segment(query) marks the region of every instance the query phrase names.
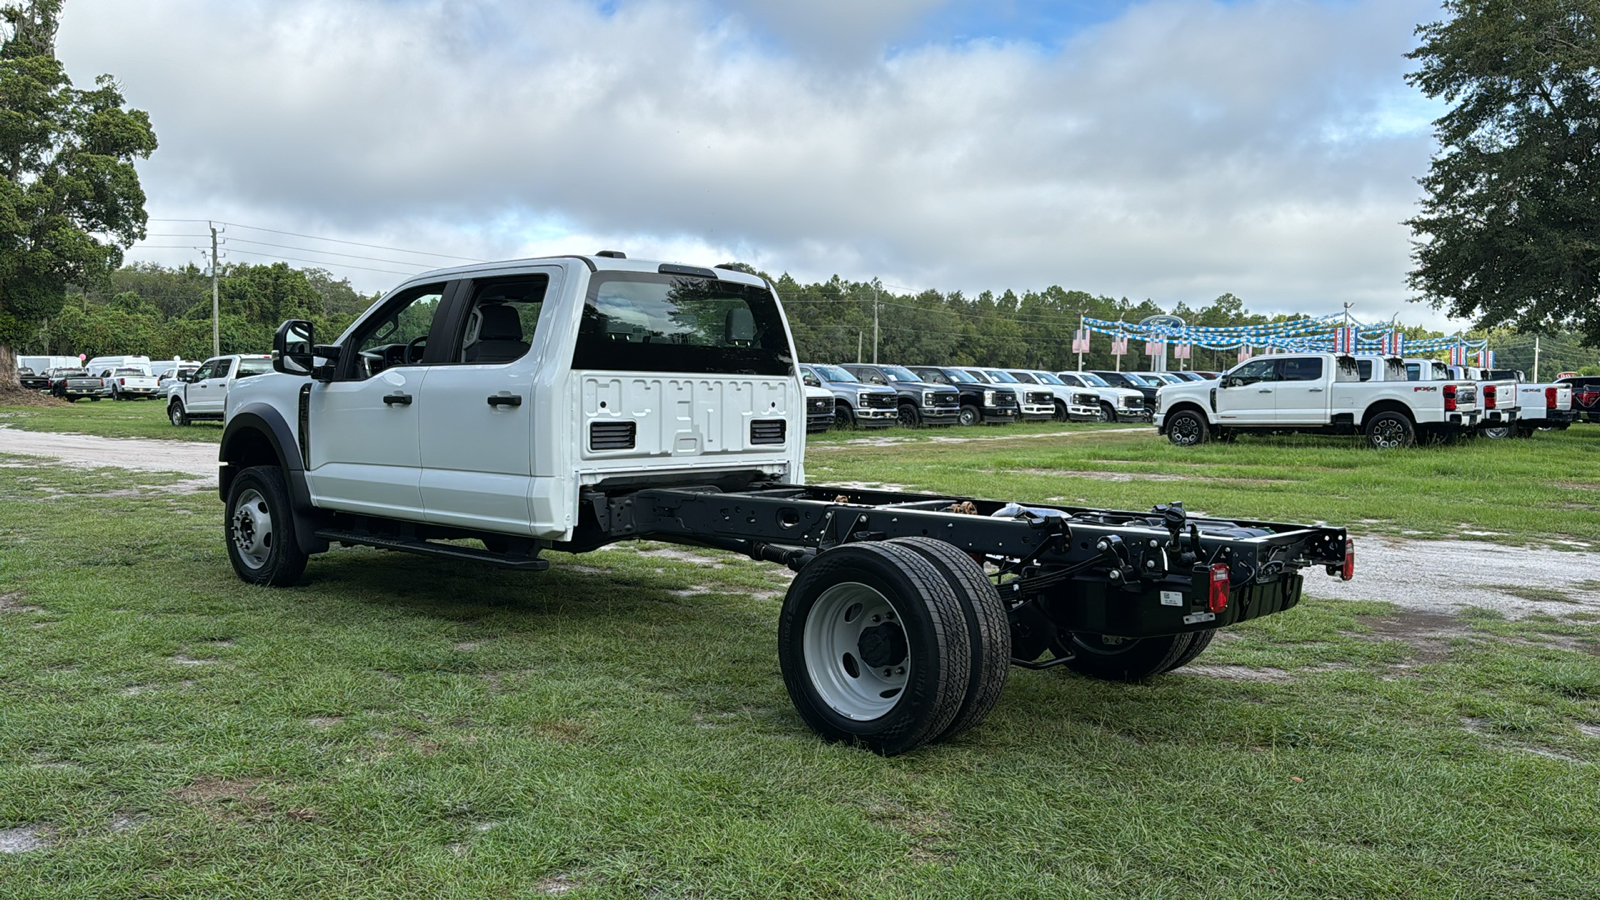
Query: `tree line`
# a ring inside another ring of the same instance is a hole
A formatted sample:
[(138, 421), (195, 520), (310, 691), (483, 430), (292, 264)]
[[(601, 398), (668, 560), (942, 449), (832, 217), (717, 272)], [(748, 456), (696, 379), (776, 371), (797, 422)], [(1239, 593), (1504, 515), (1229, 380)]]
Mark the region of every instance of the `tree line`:
[[(849, 281), (837, 276), (823, 282), (803, 283), (788, 274), (769, 277), (746, 265), (729, 264), (769, 279), (783, 302), (802, 362), (872, 361), (874, 306), (878, 316), (878, 360), (905, 365), (981, 365), (1061, 371), (1079, 367), (1071, 340), (1083, 317), (1135, 323), (1150, 315), (1172, 313), (1193, 325), (1212, 327), (1260, 325), (1296, 317), (1253, 313), (1231, 292), (1195, 309), (1181, 302), (1170, 308), (1054, 286), (1038, 291), (986, 291), (970, 297), (959, 291), (896, 292), (875, 281)], [(192, 265), (174, 268), (139, 262), (118, 268), (99, 289), (72, 288), (62, 308), (18, 344), (27, 354), (146, 355), (155, 358), (202, 359), (212, 354), (210, 274)], [(223, 353), (266, 353), (277, 325), (290, 318), (311, 319), (320, 335), (337, 335), (380, 296), (356, 291), (349, 282), (319, 268), (296, 269), (281, 263), (225, 266), (219, 273), (220, 344)], [(1547, 375), (1594, 365), (1597, 356), (1573, 333), (1542, 334), (1540, 372)], [(1500, 366), (1532, 372), (1534, 336), (1503, 328), (1469, 335), (1490, 340)], [(1196, 349), (1184, 368), (1221, 371), (1237, 362), (1237, 351)], [(1107, 336), (1096, 334), (1081, 364), (1088, 369), (1119, 369)], [(1149, 370), (1152, 363), (1139, 339), (1131, 339), (1120, 369)], [(1416, 325), (1402, 328), (1411, 340), (1442, 336)]]

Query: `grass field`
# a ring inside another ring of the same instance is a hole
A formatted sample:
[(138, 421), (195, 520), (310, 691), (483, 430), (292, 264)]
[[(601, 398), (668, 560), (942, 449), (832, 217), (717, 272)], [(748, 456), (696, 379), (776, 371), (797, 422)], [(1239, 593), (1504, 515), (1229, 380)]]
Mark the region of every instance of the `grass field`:
[[(1189, 671), (1138, 685), (1109, 685), (1059, 672), (1015, 671), (993, 717), (955, 741), (891, 760), (817, 741), (792, 711), (777, 672), (773, 636), (786, 570), (726, 555), (651, 544), (628, 544), (527, 575), (357, 549), (315, 558), (301, 587), (267, 591), (238, 583), (223, 556), (215, 495), (165, 493), (163, 476), (68, 469), (16, 457), (0, 459), (0, 847), (39, 848), (0, 856), (0, 896), (601, 897), (1579, 897), (1600, 885), (1600, 620), (1592, 614), (1507, 620), (1483, 613), (1426, 619), (1383, 604), (1318, 601), (1230, 631)], [(1134, 507), (1175, 499), (1220, 514), (1351, 522), (1361, 529), (1452, 534), (1462, 522), (1512, 538), (1600, 540), (1599, 430), (1583, 427), (1526, 441), (1377, 454), (1340, 441), (1272, 438), (1180, 451), (1144, 432), (1078, 426), (830, 435), (812, 445), (812, 480), (880, 482), (959, 493)], [(115, 420), (154, 405), (104, 403), (63, 411), (88, 434), (146, 427)]]

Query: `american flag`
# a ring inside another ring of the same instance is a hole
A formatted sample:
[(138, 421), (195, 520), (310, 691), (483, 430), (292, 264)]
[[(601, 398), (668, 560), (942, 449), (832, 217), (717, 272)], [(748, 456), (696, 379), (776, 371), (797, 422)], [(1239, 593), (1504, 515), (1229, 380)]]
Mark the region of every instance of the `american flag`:
[(1147, 341), (1145, 344), (1145, 355), (1148, 357), (1165, 356), (1165, 343), (1158, 341)]
[(1248, 361), (1253, 355), (1252, 351), (1249, 345), (1243, 345), (1239, 348), (1238, 355), (1238, 362), (1241, 363)]
[(1090, 332), (1087, 329), (1075, 331), (1072, 343), (1072, 353), (1085, 353), (1090, 352), (1089, 339)]
[(1112, 343), (1112, 354), (1116, 356), (1126, 355), (1128, 351), (1128, 338), (1124, 335), (1113, 336)]
[(1180, 343), (1175, 346), (1174, 351), (1174, 359), (1192, 359), (1192, 344), (1186, 343)]
[(1404, 334), (1400, 332), (1391, 332), (1384, 335), (1381, 348), (1382, 355), (1390, 357), (1402, 357), (1404, 346)]

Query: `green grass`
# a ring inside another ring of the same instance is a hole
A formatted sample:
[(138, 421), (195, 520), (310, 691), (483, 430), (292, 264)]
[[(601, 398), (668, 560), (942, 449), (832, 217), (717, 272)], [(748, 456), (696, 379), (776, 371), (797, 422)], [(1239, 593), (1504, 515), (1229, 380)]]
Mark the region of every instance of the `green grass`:
[[(0, 829), (33, 828), (49, 848), (0, 857), (0, 897), (580, 897), (1587, 897), (1600, 881), (1600, 741), (1579, 727), (1600, 725), (1600, 617), (1459, 617), (1445, 636), (1405, 637), (1407, 616), (1383, 604), (1315, 601), (1232, 630), (1198, 662), (1276, 682), (1188, 673), (1137, 685), (1104, 684), (1060, 672), (1016, 671), (989, 722), (952, 742), (893, 759), (818, 741), (793, 712), (778, 675), (773, 637), (785, 570), (722, 554), (631, 543), (526, 575), (360, 549), (317, 556), (299, 588), (252, 589), (233, 578), (221, 546), (220, 506), (212, 494), (164, 494), (162, 476), (136, 476), (148, 488), (129, 496), (128, 473), (60, 470), (13, 457), (0, 464)], [(1000, 447), (989, 458), (934, 442), (898, 449), (899, 472), (873, 448), (819, 449), (812, 459), (847, 474), (997, 496), (1043, 484), (1015, 470), (1039, 464), (1131, 472), (1172, 460), (1204, 463), (1204, 478), (1244, 478), (1213, 499), (1219, 512), (1266, 505), (1252, 479), (1274, 453), (1332, 473), (1404, 469), (1396, 484), (1415, 491), (1427, 466), (1464, 466), (1430, 450), (1409, 458), (1331, 446), (1250, 444), (1178, 454), (1148, 437), (1106, 436)], [(1576, 433), (1522, 445), (1529, 457), (1584, 458)], [(1409, 501), (1391, 491), (1356, 494), (1363, 516)], [(1168, 493), (1212, 486), (1203, 480), (1155, 485)], [(1514, 453), (1475, 445), (1452, 450), (1470, 455)], [(1148, 484), (1107, 484), (1110, 496)], [(1523, 490), (1520, 474), (1494, 489)]]
[(1235, 443), (1178, 449), (1151, 431), (1103, 426), (1069, 426), (1057, 436), (1018, 438), (998, 428), (992, 440), (953, 443), (916, 431), (907, 442), (884, 447), (846, 437), (814, 444), (807, 461), (807, 476), (812, 482), (855, 481), (919, 486), (934, 491), (991, 498), (1134, 509), (1181, 499), (1188, 509), (1229, 517), (1301, 522), (1324, 521), (1362, 531), (1436, 538), (1461, 537), (1519, 543), (1528, 540), (1600, 541), (1600, 430), (1585, 426), (1508, 441), (1473, 440), (1459, 445), (1379, 452), (1365, 448), (1358, 439), (1309, 436), (1242, 437)]
[(81, 399), (73, 403), (46, 407), (0, 407), (0, 425), (21, 430), (83, 434), (108, 437), (129, 437), (169, 439), (219, 443), (222, 431), (222, 422), (196, 422), (186, 427), (174, 427), (167, 418), (165, 403), (161, 400), (95, 401)]

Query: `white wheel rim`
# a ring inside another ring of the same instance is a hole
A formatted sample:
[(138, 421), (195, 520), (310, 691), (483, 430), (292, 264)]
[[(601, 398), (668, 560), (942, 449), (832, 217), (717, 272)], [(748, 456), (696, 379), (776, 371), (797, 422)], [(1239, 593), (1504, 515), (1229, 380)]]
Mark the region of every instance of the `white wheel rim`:
[(271, 551), (272, 533), (272, 522), (270, 510), (263, 496), (253, 488), (242, 493), (230, 519), (230, 536), (241, 559), (251, 568), (260, 568), (264, 566)]
[(855, 582), (846, 582), (830, 587), (819, 596), (807, 616), (803, 633), (804, 658), (809, 677), (821, 700), (837, 714), (856, 721), (869, 721), (887, 715), (901, 699), (912, 668), (901, 618), (887, 598), (874, 588)]
[(1403, 443), (1404, 435), (1404, 427), (1399, 421), (1392, 419), (1386, 419), (1375, 424), (1373, 431), (1376, 445), (1382, 448), (1397, 448)]
[(169, 408), (169, 417), (173, 424), (179, 424), (180, 418), (179, 408), (176, 404)]

